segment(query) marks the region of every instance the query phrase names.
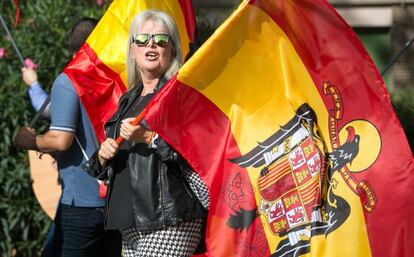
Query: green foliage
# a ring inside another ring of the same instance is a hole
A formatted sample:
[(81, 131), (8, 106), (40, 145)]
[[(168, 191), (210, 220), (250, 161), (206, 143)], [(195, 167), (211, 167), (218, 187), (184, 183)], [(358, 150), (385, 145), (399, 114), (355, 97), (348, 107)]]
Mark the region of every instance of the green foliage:
[(400, 120), (402, 126), (407, 137), (412, 152), (414, 152), (414, 104), (413, 100), (414, 96), (414, 89), (407, 88), (393, 93), (391, 96), (394, 108)]
[[(13, 144), (13, 140), (18, 128), (30, 122), (34, 115), (34, 111), (29, 102), (26, 90), (27, 86), (22, 82), (20, 69), (22, 65), (11, 44), (7, 39), (5, 31), (0, 27), (0, 47), (7, 49), (8, 55), (0, 59), (0, 186), (0, 257), (14, 256), (19, 257), (38, 257), (46, 235), (50, 221), (37, 202), (32, 189), (27, 152), (16, 148)], [(41, 0), (19, 1), (21, 14), (18, 26), (14, 28), (15, 7), (12, 0), (0, 2), (0, 12), (5, 20), (24, 58), (29, 57), (39, 65), (38, 72), (39, 80), (47, 91), (49, 91), (55, 77), (65, 66), (70, 59), (67, 47), (68, 34), (72, 26), (79, 18), (87, 16), (97, 18), (101, 17), (105, 8), (97, 6), (95, 1), (59, 0)], [(38, 130), (44, 131), (48, 124), (44, 122), (36, 125)]]
[(203, 44), (214, 32), (216, 27), (219, 27), (214, 25), (209, 21), (210, 20), (205, 19), (199, 14), (197, 14), (197, 27), (200, 44)]

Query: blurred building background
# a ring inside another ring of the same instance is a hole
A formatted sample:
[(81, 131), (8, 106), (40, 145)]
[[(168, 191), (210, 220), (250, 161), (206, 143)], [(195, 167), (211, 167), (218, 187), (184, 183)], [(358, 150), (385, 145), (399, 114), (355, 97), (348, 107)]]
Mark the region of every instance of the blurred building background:
[[(352, 26), (367, 49), (377, 66), (380, 72), (384, 70), (391, 59), (401, 51), (410, 39), (414, 38), (414, 0), (329, 0), (347, 22)], [(414, 44), (412, 44), (400, 57), (384, 75), (383, 77), (390, 91), (395, 91), (401, 89), (414, 89)], [(208, 20), (211, 25), (218, 26), (239, 4), (241, 0), (194, 0), (195, 9), (199, 12), (198, 16)]]

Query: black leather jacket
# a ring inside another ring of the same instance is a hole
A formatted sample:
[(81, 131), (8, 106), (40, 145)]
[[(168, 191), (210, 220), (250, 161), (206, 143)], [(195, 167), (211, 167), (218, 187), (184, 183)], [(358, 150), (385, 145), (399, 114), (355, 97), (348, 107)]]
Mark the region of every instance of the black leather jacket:
[[(128, 152), (128, 162), (130, 173), (130, 187), (135, 224), (138, 230), (146, 230), (159, 229), (179, 223), (197, 218), (201, 218), (206, 216), (206, 211), (190, 188), (182, 173), (182, 166), (187, 164), (161, 139), (160, 139), (156, 150), (148, 147), (148, 145), (143, 143), (133, 143)], [(105, 125), (105, 130), (107, 137), (117, 138), (114, 132), (120, 124), (122, 115), (133, 98), (139, 96), (143, 86), (138, 85), (123, 96), (120, 100), (117, 112), (113, 116)], [(107, 206), (110, 201), (122, 201), (123, 199), (111, 199), (112, 182), (117, 175), (112, 164), (104, 168), (100, 167), (96, 152), (89, 162), (89, 166), (86, 170), (89, 174), (96, 177), (107, 178), (109, 185), (107, 193)], [(111, 228), (111, 221), (106, 218), (105, 222), (106, 226)], [(111, 219), (116, 219), (117, 213), (111, 213)]]

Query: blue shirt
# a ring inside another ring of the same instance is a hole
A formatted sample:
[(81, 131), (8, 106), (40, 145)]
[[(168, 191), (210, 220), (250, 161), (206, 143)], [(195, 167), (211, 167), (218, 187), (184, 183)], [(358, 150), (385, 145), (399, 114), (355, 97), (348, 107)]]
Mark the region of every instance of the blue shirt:
[(36, 82), (29, 86), (28, 92), (30, 99), (32, 105), (37, 112), (41, 107), (46, 99), (47, 99), (47, 95), (45, 91), (42, 89), (41, 85), (37, 82)]
[(49, 130), (64, 131), (74, 133), (76, 137), (71, 145), (67, 150), (56, 153), (55, 157), (57, 161), (59, 172), (59, 176), (62, 186), (62, 190), (61, 203), (81, 207), (99, 207), (104, 205), (104, 199), (99, 198), (99, 186), (97, 180), (83, 171), (82, 166), (86, 160), (79, 145), (75, 140), (78, 139), (87, 156), (91, 156), (99, 145), (87, 115), (71, 82), (65, 74), (61, 73), (56, 79), (51, 90), (51, 124)]

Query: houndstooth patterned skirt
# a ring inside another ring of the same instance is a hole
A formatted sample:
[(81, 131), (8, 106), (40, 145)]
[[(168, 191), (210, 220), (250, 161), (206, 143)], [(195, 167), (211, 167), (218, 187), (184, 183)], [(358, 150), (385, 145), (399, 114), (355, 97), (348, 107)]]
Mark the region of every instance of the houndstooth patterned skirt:
[(137, 231), (136, 228), (129, 228), (122, 231), (122, 252), (124, 257), (184, 257), (191, 256), (196, 249), (202, 236), (201, 234), (203, 219), (195, 219), (195, 220), (180, 223), (175, 226), (168, 227), (162, 230), (142, 231)]
[(183, 168), (182, 166), (184, 176), (191, 189), (194, 193), (205, 209), (207, 210), (209, 209), (210, 201), (209, 193), (208, 189), (206, 185), (201, 179), (199, 175), (195, 172), (188, 166), (184, 166)]

